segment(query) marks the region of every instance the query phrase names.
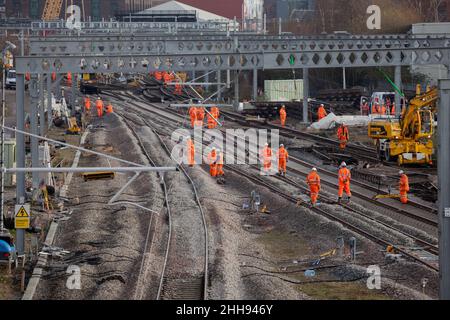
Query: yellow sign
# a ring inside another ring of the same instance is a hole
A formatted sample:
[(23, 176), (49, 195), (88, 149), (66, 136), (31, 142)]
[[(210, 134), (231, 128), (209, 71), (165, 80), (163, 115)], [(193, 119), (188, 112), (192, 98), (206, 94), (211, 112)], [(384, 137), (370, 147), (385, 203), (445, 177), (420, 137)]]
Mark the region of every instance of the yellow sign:
[(15, 208), (15, 228), (18, 229), (28, 229), (30, 226), (30, 217), (31, 217), (30, 213), (31, 213), (29, 205), (16, 205)]

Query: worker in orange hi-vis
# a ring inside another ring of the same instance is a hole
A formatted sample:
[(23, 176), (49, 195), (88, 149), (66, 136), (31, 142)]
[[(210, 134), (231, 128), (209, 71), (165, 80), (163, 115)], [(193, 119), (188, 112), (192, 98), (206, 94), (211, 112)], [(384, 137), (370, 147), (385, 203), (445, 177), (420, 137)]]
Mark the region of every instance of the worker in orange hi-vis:
[(321, 104), (319, 108), (317, 114), (318, 118), (318, 122), (319, 121), (326, 117), (327, 115), (327, 113), (323, 104)]
[(196, 110), (196, 117), (195, 126), (199, 127), (203, 127), (204, 120), (205, 116), (205, 112), (204, 107), (197, 107)]
[(347, 126), (346, 126), (344, 122), (338, 129), (337, 134), (340, 144), (340, 149), (344, 150), (349, 140), (349, 131)]
[(166, 85), (171, 82), (172, 82), (172, 77), (170, 73), (166, 72), (163, 75), (164, 84)]
[(380, 110), (380, 114), (382, 115), (386, 115), (387, 111), (387, 109), (384, 103), (383, 103)]
[(196, 111), (197, 113), (196, 107), (192, 106), (189, 109), (189, 114), (191, 123), (191, 127), (194, 128), (196, 123)]
[(350, 180), (351, 182), (351, 173), (349, 169), (348, 170), (347, 165), (344, 161), (340, 166), (339, 175), (338, 173), (339, 180), (338, 203), (340, 204), (342, 200), (343, 194), (344, 190), (345, 191), (348, 197), (349, 202), (351, 198)]
[(210, 153), (208, 155), (208, 163), (210, 166), (210, 175), (213, 177), (217, 177), (217, 166), (218, 156), (216, 148), (214, 147)]
[(283, 105), (280, 110), (279, 113), (280, 111), (280, 116), (281, 126), (284, 127), (286, 123), (287, 115), (285, 106)]
[(272, 165), (272, 161), (273, 153), (271, 148), (270, 148), (268, 143), (266, 143), (264, 148), (261, 152), (261, 156), (263, 164), (264, 172), (267, 173), (271, 170)]
[(396, 113), (396, 106), (395, 102), (393, 103), (392, 104), (390, 112), (390, 115), (395, 115)]
[(217, 151), (218, 156), (217, 165), (217, 175), (218, 177), (222, 177), (226, 175), (225, 174), (223, 170), (224, 162), (224, 156), (223, 152), (219, 149)]
[(312, 206), (315, 206), (317, 202), (320, 190), (321, 190), (320, 176), (319, 175), (316, 168), (313, 168), (309, 175), (307, 177), (306, 181), (310, 188), (310, 197)]
[(25, 79), (26, 81), (30, 81), (31, 80), (31, 76), (29, 72), (28, 71), (25, 75)]
[(97, 112), (98, 117), (101, 118), (103, 115), (103, 110), (104, 106), (103, 102), (99, 96), (96, 102), (96, 106)]
[(400, 178), (399, 182), (400, 200), (402, 204), (407, 204), (408, 202), (408, 192), (410, 191), (409, 184), (409, 179), (407, 175), (401, 170), (399, 173)]
[(193, 167), (195, 164), (195, 147), (194, 143), (190, 137), (186, 140), (187, 146), (186, 154), (187, 160), (187, 164), (191, 167)]
[(175, 86), (175, 91), (173, 92), (177, 95), (181, 95), (182, 93), (182, 85), (179, 83), (178, 82)]
[(163, 73), (160, 71), (156, 71), (154, 75), (156, 80), (159, 81), (161, 81), (163, 78)]
[(51, 77), (52, 81), (55, 82), (57, 77), (56, 72), (52, 72)]
[(69, 72), (67, 74), (67, 82), (68, 86), (71, 86), (72, 84), (72, 74), (73, 73)]
[(207, 123), (208, 129), (214, 129), (216, 126), (216, 122), (214, 118), (215, 117), (213, 117), (209, 114), (207, 114)]
[(278, 170), (280, 175), (282, 176), (286, 176), (287, 168), (287, 163), (289, 160), (289, 156), (288, 152), (285, 148), (283, 144), (281, 144), (279, 150), (277, 151), (278, 165)]
[(371, 113), (374, 114), (379, 114), (380, 112), (380, 108), (378, 103), (376, 102), (372, 104), (372, 108)]
[(214, 117), (214, 118), (218, 120), (220, 116), (220, 111), (218, 107), (216, 106), (215, 106), (211, 108), (211, 113)]
[(85, 101), (84, 103), (86, 112), (89, 113), (91, 108), (91, 101), (89, 97), (85, 97)]
[(108, 114), (112, 114), (113, 112), (113, 107), (111, 103), (112, 102), (109, 102), (106, 108), (106, 113)]

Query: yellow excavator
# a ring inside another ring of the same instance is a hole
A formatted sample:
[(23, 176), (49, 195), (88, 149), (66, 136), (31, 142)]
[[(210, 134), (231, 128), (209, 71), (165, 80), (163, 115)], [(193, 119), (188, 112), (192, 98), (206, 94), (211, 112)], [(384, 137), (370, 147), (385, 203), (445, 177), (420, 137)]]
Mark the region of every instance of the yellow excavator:
[(437, 102), (439, 96), (438, 89), (428, 87), (426, 92), (422, 94), (420, 85), (418, 85), (416, 95), (409, 103), (408, 107), (404, 108), (400, 119), (395, 119), (391, 117), (385, 117), (375, 118), (369, 122), (369, 126), (368, 133), (370, 137), (376, 140), (380, 158), (389, 161), (397, 160), (398, 165), (411, 164), (432, 165), (433, 161), (434, 145), (433, 140)]

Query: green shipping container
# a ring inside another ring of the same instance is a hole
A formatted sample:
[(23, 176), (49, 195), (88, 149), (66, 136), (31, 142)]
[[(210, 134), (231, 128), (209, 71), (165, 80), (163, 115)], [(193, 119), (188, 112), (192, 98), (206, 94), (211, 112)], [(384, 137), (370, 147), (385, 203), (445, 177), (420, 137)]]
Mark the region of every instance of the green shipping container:
[(303, 79), (298, 79), (296, 80), (265, 80), (265, 95), (267, 100), (275, 102), (300, 101), (303, 97)]

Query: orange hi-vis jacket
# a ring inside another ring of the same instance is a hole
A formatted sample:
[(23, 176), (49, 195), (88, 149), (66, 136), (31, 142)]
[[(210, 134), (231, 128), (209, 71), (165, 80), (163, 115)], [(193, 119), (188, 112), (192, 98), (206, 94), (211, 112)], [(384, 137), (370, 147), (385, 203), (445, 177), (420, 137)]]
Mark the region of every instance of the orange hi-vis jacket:
[(273, 155), (273, 152), (271, 148), (267, 146), (262, 150), (261, 155), (263, 162), (264, 168), (267, 170), (271, 168), (271, 163)]
[(214, 150), (213, 150), (209, 153), (208, 158), (208, 162), (210, 166), (210, 174), (212, 177), (216, 177), (217, 175), (217, 161), (219, 160), (218, 157), (217, 152)]
[(193, 127), (195, 126), (196, 116), (196, 108), (194, 107), (190, 107), (189, 109), (189, 113), (191, 122), (191, 126)]
[(172, 77), (171, 74), (166, 72), (166, 73), (163, 74), (164, 84), (167, 84), (172, 81)]
[(212, 107), (211, 109), (211, 113), (214, 117), (215, 119), (219, 119), (220, 115), (220, 111), (218, 107)]
[(223, 152), (219, 152), (217, 163), (217, 175), (219, 176), (223, 176), (224, 174), (223, 168), (224, 164), (224, 156)]
[(85, 100), (85, 108), (88, 112), (91, 108), (91, 101), (89, 97), (86, 97)]
[(307, 176), (307, 184), (311, 187), (317, 187), (319, 190), (321, 187), (320, 177), (317, 172), (313, 171)]
[(339, 140), (343, 140), (348, 141), (349, 139), (349, 131), (347, 126), (342, 126), (340, 127), (339, 128), (337, 134)]
[(286, 122), (287, 116), (287, 114), (285, 108), (281, 108), (280, 111), (280, 118), (282, 126), (284, 126)]
[(159, 81), (161, 81), (163, 78), (163, 73), (159, 71), (155, 72), (155, 79)]
[(339, 183), (342, 184), (349, 183), (351, 180), (351, 173), (349, 169), (347, 168), (341, 168), (339, 171)]
[(401, 175), (399, 185), (399, 189), (401, 193), (404, 192), (409, 192), (410, 190), (409, 184), (409, 180), (406, 174), (402, 174), (404, 175)]
[(97, 113), (99, 117), (102, 117), (103, 113), (103, 106), (104, 108), (103, 101), (101, 100), (97, 100), (96, 103)]
[(282, 161), (288, 161), (289, 157), (288, 151), (283, 147), (282, 147), (278, 150), (277, 155), (279, 160)]
[(318, 117), (319, 121), (327, 116), (327, 113), (324, 107), (322, 106), (320, 106), (318, 110)]
[(319, 193), (321, 188), (320, 179), (320, 177), (317, 172), (313, 171), (307, 176), (307, 177), (306, 181), (310, 188), (310, 195), (311, 201), (314, 205), (317, 202)]
[(285, 172), (286, 172), (287, 163), (289, 159), (289, 155), (287, 150), (283, 147), (281, 147), (277, 152), (278, 163), (278, 167), (281, 172), (281, 170)]
[(203, 107), (197, 107), (196, 113), (196, 117), (198, 121), (203, 121), (205, 116), (205, 111)]
[(109, 103), (106, 108), (106, 113), (109, 114), (113, 113), (113, 107), (111, 103)]
[(193, 139), (188, 139), (187, 142), (187, 155), (186, 153), (188, 165), (193, 166), (195, 163), (195, 146), (192, 140)]

